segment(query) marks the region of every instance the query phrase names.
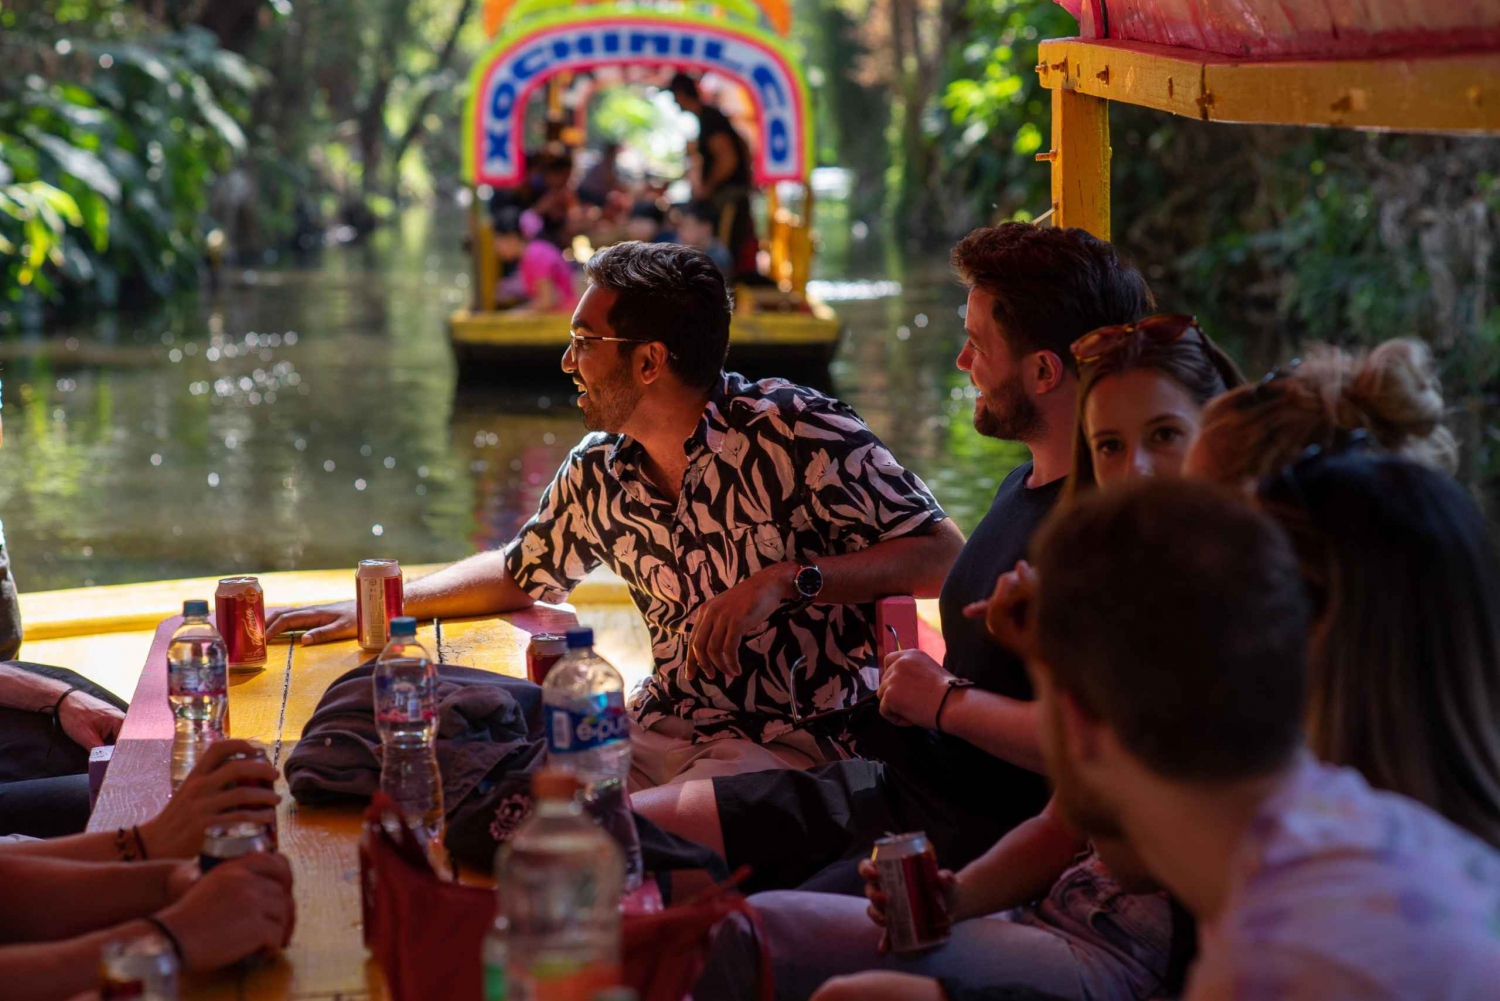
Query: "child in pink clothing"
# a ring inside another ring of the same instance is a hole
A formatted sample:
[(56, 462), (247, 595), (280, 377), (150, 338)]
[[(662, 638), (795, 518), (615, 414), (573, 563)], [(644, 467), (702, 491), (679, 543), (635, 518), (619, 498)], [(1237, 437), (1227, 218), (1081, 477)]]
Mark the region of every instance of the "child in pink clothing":
[(562, 253), (554, 244), (540, 236), (544, 223), (538, 214), (529, 210), (509, 218), (504, 216), (496, 222), (495, 244), (497, 253), (504, 262), (519, 262), (515, 274), (506, 283), (506, 291), (524, 299), (521, 307), (538, 312), (559, 312), (571, 314), (576, 306), (579, 296), (575, 289), (572, 270)]

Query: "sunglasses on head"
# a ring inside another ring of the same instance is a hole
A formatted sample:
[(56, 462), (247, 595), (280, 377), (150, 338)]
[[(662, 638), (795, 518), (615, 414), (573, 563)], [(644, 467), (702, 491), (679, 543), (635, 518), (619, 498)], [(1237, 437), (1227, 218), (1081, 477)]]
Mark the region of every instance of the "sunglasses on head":
[(1307, 479), (1331, 459), (1347, 455), (1368, 452), (1375, 447), (1374, 439), (1365, 428), (1351, 429), (1336, 429), (1329, 445), (1314, 444), (1307, 446), (1297, 458), (1275, 473), (1262, 480), (1257, 489), (1257, 498), (1268, 503), (1291, 504), (1311, 516), (1311, 510), (1305, 488)]
[(1102, 327), (1084, 335), (1072, 344), (1070, 350), (1078, 365), (1090, 364), (1120, 348), (1133, 336), (1159, 344), (1171, 343), (1181, 339), (1190, 331), (1196, 331), (1201, 343), (1205, 336), (1195, 316), (1184, 314), (1157, 314), (1132, 323)]
[(1303, 361), (1298, 357), (1274, 368), (1264, 375), (1243, 399), (1247, 405), (1257, 405), (1266, 402), (1274, 397), (1273, 389), (1278, 382), (1294, 374)]

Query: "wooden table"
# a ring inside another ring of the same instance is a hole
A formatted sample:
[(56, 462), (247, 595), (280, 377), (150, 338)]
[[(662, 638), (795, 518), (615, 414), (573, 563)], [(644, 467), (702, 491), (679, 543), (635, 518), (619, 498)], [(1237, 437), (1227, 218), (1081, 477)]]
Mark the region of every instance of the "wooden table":
[[(277, 962), (249, 972), (225, 973), (187, 983), (183, 997), (208, 1001), (383, 999), (380, 976), (361, 943), (357, 850), (361, 810), (354, 808), (305, 808), (291, 800), (283, 777), (276, 786), (284, 798), (278, 812), (281, 851), (288, 856), (294, 871), (298, 924), (290, 946)], [(143, 822), (158, 813), (170, 796), (170, 753), (174, 723), (167, 700), (166, 647), (181, 618), (171, 617), (159, 625), (88, 828), (108, 831)], [(279, 770), (330, 682), (368, 658), (352, 641), (322, 645), (272, 644), (267, 669), (251, 674), (230, 676), (230, 736), (261, 742)], [(561, 632), (577, 623), (570, 607), (538, 605), (529, 611), (493, 618), (428, 622), (419, 629), (420, 640), (443, 661), (524, 678), (524, 650), (532, 632)]]

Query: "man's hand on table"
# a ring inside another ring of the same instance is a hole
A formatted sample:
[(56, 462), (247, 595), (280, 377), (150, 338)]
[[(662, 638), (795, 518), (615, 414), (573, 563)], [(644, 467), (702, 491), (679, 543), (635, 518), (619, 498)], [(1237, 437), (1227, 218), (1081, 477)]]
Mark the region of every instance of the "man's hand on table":
[(904, 650), (890, 653), (885, 660), (877, 692), (880, 700), (880, 711), (885, 718), (898, 725), (936, 729), (936, 716), (953, 675), (947, 671), (930, 656), (918, 650)]
[(263, 950), (276, 951), (288, 945), (295, 926), (295, 906), (292, 894), (292, 872), (286, 857), (263, 852), (220, 864), (196, 880), (177, 901), (156, 915), (180, 942), (184, 968), (197, 971), (214, 971)]
[(265, 824), (273, 822), (280, 796), (271, 789), (242, 783), (276, 782), (277, 771), (271, 764), (258, 759), (227, 760), (231, 755), (253, 751), (255, 746), (246, 741), (225, 739), (213, 743), (158, 816), (141, 826), (141, 834), (151, 859), (196, 857), (202, 845), (205, 830), (210, 825), (248, 821)]
[(699, 607), (694, 619), (683, 676), (690, 680), (700, 672), (711, 678), (721, 671), (728, 677), (738, 676), (742, 670), (738, 658), (740, 644), (750, 630), (765, 623), (770, 614), (796, 593), (792, 582), (798, 567), (793, 563), (780, 563), (760, 571), (710, 599)]
[(305, 630), (300, 641), (304, 644), (316, 644), (355, 637), (357, 630), (355, 601), (335, 603), (283, 610), (273, 613), (266, 625), (266, 635), (267, 641), (287, 631)]
[(115, 707), (80, 690), (74, 690), (66, 695), (58, 706), (58, 721), (64, 732), (74, 743), (87, 750), (114, 742), (123, 724), (125, 714)]

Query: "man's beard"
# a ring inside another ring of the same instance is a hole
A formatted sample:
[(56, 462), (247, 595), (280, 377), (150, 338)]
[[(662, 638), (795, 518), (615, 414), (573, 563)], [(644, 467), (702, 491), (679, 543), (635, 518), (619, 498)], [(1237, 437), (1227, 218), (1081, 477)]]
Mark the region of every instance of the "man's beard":
[[(1065, 817), (1073, 828), (1088, 837), (1124, 839), (1124, 831), (1116, 810), (1081, 779), (1064, 752), (1060, 720), (1054, 715), (1051, 726), (1044, 728), (1044, 739), (1050, 745), (1043, 748), (1049, 775), (1052, 780), (1055, 795)], [(1051, 710), (1056, 715), (1059, 711), (1055, 704)]]
[(1026, 442), (1038, 440), (1046, 433), (1046, 420), (1036, 403), (1026, 393), (1022, 377), (1017, 375), (992, 391), (985, 391), (976, 405), (973, 419), (974, 427), (981, 435), (1004, 440)]
[(619, 432), (638, 406), (642, 394), (631, 378), (629, 358), (622, 358), (618, 366), (603, 378), (587, 385), (582, 408), (584, 426), (590, 431)]

